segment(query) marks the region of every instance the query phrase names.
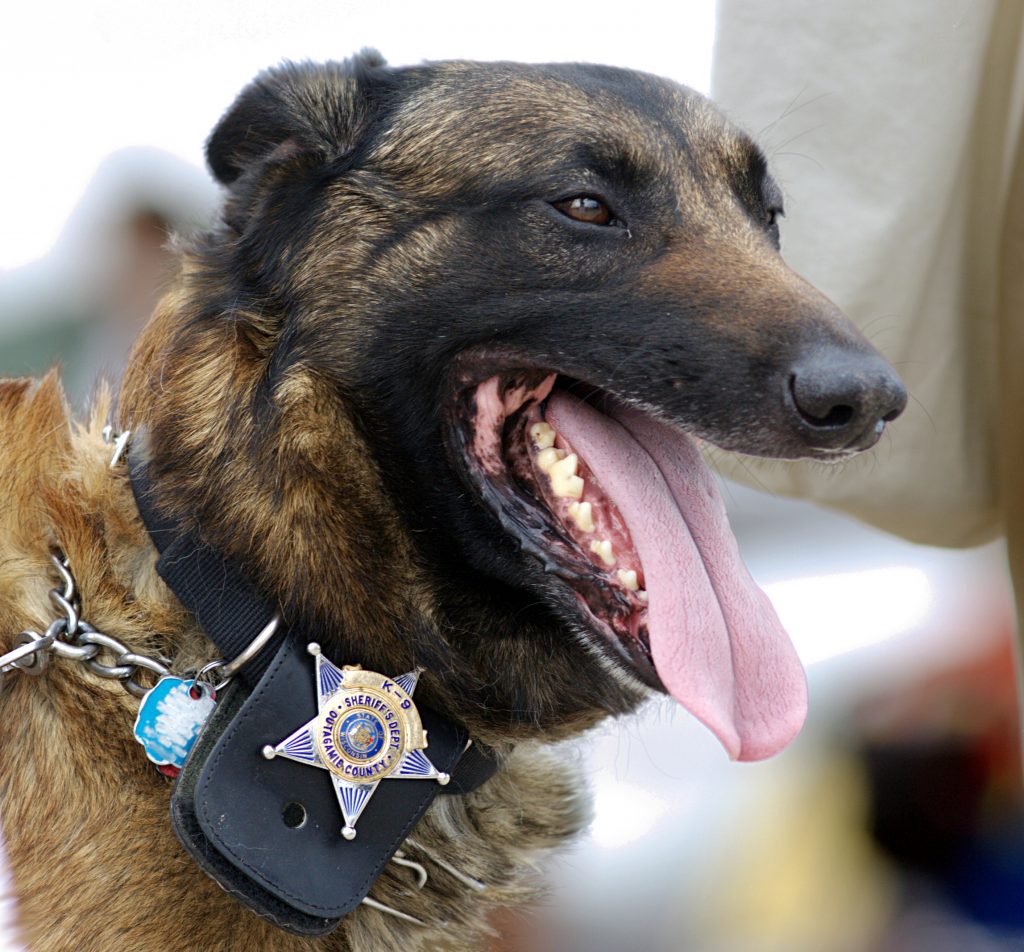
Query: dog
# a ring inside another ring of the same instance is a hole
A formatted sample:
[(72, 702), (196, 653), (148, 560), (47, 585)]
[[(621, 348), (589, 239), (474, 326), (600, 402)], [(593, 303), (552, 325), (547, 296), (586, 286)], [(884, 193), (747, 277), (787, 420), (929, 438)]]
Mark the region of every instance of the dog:
[[(744, 572), (697, 442), (758, 456), (838, 461), (873, 446), (907, 401), (900, 379), (832, 303), (786, 267), (780, 255), (781, 195), (757, 146), (696, 92), (653, 76), (604, 66), (450, 62), (391, 69), (372, 51), (340, 63), (283, 65), (257, 76), (225, 114), (207, 142), (208, 165), (226, 191), (221, 225), (180, 248), (181, 269), (134, 348), (116, 400), (102, 390), (87, 424), (71, 423), (56, 376), (0, 383), (0, 627), (7, 651), (19, 630), (41, 636), (55, 620), (53, 552), (66, 559), (87, 622), (175, 671), (197, 670), (219, 653), (156, 571), (157, 552), (141, 520), (124, 462), (112, 466), (103, 424), (131, 431), (161, 509), (237, 565), (288, 621), (315, 633), (325, 655), (389, 675), (422, 668), (415, 700), (441, 713), (497, 758), (497, 772), (470, 795), (439, 797), (418, 824), (404, 855), (432, 872), (421, 890), (407, 867), (389, 863), (364, 903), (325, 936), (294, 935), (253, 914), (197, 868), (168, 827), (169, 782), (144, 758), (132, 735), (138, 703), (116, 680), (57, 658), (36, 678), (9, 669), (0, 692), (0, 805), (24, 934), (33, 950), (484, 949), (500, 911), (530, 903), (539, 887), (529, 865), (585, 828), (588, 805), (579, 775), (548, 747), (667, 691), (713, 731), (734, 760), (756, 760), (780, 750), (801, 727), (807, 700), (802, 668), (769, 605)], [(430, 864), (447, 856), (462, 878)]]

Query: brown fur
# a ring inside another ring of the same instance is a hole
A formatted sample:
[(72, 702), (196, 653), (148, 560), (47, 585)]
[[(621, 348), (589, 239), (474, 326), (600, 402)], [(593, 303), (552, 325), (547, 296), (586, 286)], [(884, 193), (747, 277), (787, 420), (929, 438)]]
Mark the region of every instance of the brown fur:
[[(807, 453), (807, 433), (767, 399), (796, 355), (822, 343), (870, 357), (869, 349), (832, 306), (780, 264), (763, 157), (699, 95), (652, 77), (595, 67), (440, 64), (390, 73), (371, 55), (352, 64), (287, 68), (259, 77), (223, 119), (208, 145), (211, 168), (229, 189), (222, 228), (182, 252), (182, 269), (135, 347), (113, 417), (134, 430), (160, 505), (201, 532), (338, 660), (389, 673), (425, 667), (416, 698), (461, 723), (504, 758), (500, 773), (469, 797), (440, 797), (414, 832), (417, 840), (488, 885), (476, 895), (435, 867), (422, 894), (410, 889), (410, 872), (390, 865), (370, 895), (428, 922), (426, 930), (361, 906), (325, 939), (296, 938), (276, 929), (229, 898), (184, 855), (167, 822), (169, 784), (152, 769), (131, 737), (137, 703), (118, 686), (64, 660), (39, 677), (9, 676), (0, 693), (0, 803), (25, 935), (35, 952), (133, 950), (481, 950), (494, 910), (525, 904), (534, 895), (533, 858), (579, 832), (588, 813), (577, 773), (543, 746), (635, 706), (645, 693), (607, 658), (575, 614), (578, 603), (498, 530), (493, 515), (471, 501), (443, 453), (441, 411), (464, 351), (500, 345), (519, 359), (524, 325), (548, 367), (649, 406), (720, 445), (786, 456)], [(123, 466), (111, 470), (101, 432), (112, 402), (102, 394), (87, 425), (71, 424), (56, 377), (0, 383), (0, 636), (5, 647), (21, 629), (44, 630), (52, 619), (50, 551), (68, 556), (87, 620), (143, 653), (166, 655), (181, 671), (214, 657), (213, 648), (154, 572), (156, 554), (139, 520)], [(584, 240), (551, 211), (555, 188), (599, 189), (602, 175), (622, 188), (635, 209), (635, 230)], [(481, 221), (501, 236), (480, 255)], [(410, 379), (424, 388), (397, 393)]]
[[(488, 911), (531, 899), (536, 883), (529, 866), (538, 852), (578, 832), (587, 812), (575, 774), (542, 748), (518, 749), (494, 780), (469, 798), (443, 798), (416, 830), (418, 840), (491, 886), (478, 904), (464, 903), (465, 888), (434, 866), (423, 894), (409, 889), (412, 873), (392, 866), (370, 895), (436, 924), (426, 931), (364, 907), (354, 912), (335, 935), (319, 940), (289, 936), (244, 909), (201, 873), (178, 845), (167, 819), (169, 785), (145, 759), (131, 735), (137, 702), (114, 682), (99, 679), (74, 663), (56, 661), (43, 677), (10, 676), (0, 692), (0, 757), (4, 827), (25, 938), (36, 952), (94, 952), (163, 950), (170, 947), (211, 950), (375, 950), (398, 947), (481, 949)], [(72, 425), (54, 374), (39, 383), (12, 381), (0, 384), (0, 487), (6, 503), (0, 514), (0, 625), (5, 632), (45, 627), (54, 616), (47, 593), (57, 582), (46, 556), (57, 545), (70, 557), (90, 622), (144, 652), (173, 654), (183, 666), (211, 657), (211, 649), (154, 572), (155, 552), (138, 518), (124, 472), (110, 470), (101, 431), (109, 406), (101, 399), (88, 426)]]

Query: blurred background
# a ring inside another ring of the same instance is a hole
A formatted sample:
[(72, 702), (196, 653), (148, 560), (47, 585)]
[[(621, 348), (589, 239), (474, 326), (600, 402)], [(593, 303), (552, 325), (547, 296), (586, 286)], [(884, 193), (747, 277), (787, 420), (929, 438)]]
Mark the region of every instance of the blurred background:
[[(808, 667), (812, 708), (805, 732), (780, 756), (765, 764), (731, 764), (711, 736), (670, 701), (652, 701), (639, 715), (607, 724), (564, 750), (591, 774), (595, 815), (588, 836), (546, 865), (549, 885), (541, 907), (503, 922), (502, 952), (978, 952), (1024, 949), (1024, 834), (1011, 594), (1002, 544), (954, 551), (913, 545), (821, 508), (728, 483), (725, 490), (736, 535), (752, 572), (769, 593)], [(0, 48), (5, 148), (0, 153), (0, 376), (34, 375), (59, 362), (72, 406), (83, 413), (99, 375), (116, 380), (130, 344), (173, 266), (168, 237), (200, 229), (215, 218), (219, 196), (202, 163), (203, 140), (234, 96), (257, 71), (283, 59), (335, 59), (374, 45), (395, 65), (440, 58), (600, 61), (660, 73), (707, 93), (711, 83), (716, 18), (715, 0), (630, 5), (628, 21), (620, 8), (529, 0), (514, 7), (463, 3), (328, 4), (294, 0), (286, 7), (257, 0), (156, 5), (100, 2), (26, 5), (7, 13)], [(773, 134), (777, 150), (814, 161), (831, 128), (793, 112)], [(0, 950), (17, 948), (12, 902), (0, 904)], [(783, 184), (798, 193), (801, 164), (789, 163)], [(874, 452), (883, 467), (887, 443)]]

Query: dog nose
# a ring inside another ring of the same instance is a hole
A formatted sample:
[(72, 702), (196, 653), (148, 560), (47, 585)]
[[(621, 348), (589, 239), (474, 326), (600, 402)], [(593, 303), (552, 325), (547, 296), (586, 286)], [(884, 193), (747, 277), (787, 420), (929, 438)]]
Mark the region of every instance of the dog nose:
[(886, 423), (896, 419), (904, 409), (907, 401), (907, 390), (891, 366), (878, 355), (853, 353), (836, 349), (801, 361), (792, 368), (789, 380), (789, 395), (802, 437), (810, 447), (817, 449), (866, 449), (879, 440)]

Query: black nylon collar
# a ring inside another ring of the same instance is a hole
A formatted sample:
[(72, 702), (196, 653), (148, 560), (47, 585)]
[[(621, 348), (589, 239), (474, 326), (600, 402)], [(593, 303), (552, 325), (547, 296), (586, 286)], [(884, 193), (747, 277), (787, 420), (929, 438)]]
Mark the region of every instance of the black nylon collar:
[[(231, 894), (286, 930), (302, 934), (321, 934), (330, 930), (365, 897), (388, 862), (437, 794), (468, 794), (492, 776), (500, 766), (493, 752), (470, 741), (464, 728), (417, 704), (430, 736), (429, 755), (452, 779), (443, 787), (431, 781), (383, 782), (366, 808), (356, 841), (347, 842), (340, 836), (341, 818), (327, 774), (285, 761), (267, 762), (260, 754), (262, 745), (278, 741), (283, 731), (316, 714), (312, 668), (302, 632), (281, 625), (271, 642), (239, 671), (193, 749), (172, 795), (172, 821), (180, 840), (199, 865)], [(223, 558), (196, 533), (187, 531), (157, 508), (144, 464), (137, 453), (129, 453), (129, 477), (141, 518), (159, 552), (157, 572), (176, 596), (193, 615), (227, 661), (235, 658), (272, 619), (277, 609), (259, 593), (234, 561)], [(300, 830), (284, 828), (281, 808), (300, 800), (310, 819)]]
[[(264, 599), (233, 561), (224, 558), (196, 534), (187, 531), (157, 508), (152, 487), (142, 463), (135, 453), (130, 453), (128, 462), (131, 487), (141, 517), (160, 555), (156, 567), (159, 575), (192, 616), (228, 662), (238, 656), (275, 615), (275, 607)], [(278, 633), (270, 645), (240, 670), (239, 677), (251, 687), (265, 671), (283, 639), (283, 633)]]

